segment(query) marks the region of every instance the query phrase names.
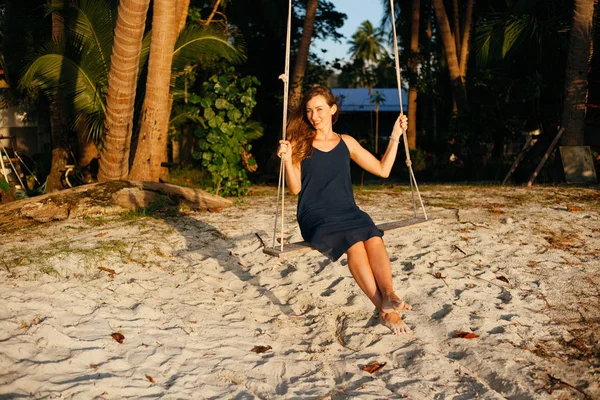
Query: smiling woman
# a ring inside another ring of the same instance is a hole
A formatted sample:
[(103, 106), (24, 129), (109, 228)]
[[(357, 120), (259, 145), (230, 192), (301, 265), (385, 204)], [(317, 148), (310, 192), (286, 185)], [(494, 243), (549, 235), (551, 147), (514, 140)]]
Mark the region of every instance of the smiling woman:
[(277, 154), (284, 160), (288, 186), (291, 192), (298, 195), (297, 219), (303, 238), (314, 248), (335, 262), (346, 252), (350, 271), (359, 286), (381, 313), (382, 322), (396, 334), (412, 333), (395, 310), (409, 310), (410, 306), (402, 301), (394, 292), (389, 258), (382, 239), (383, 231), (377, 228), (370, 217), (355, 204), (350, 175), (350, 159), (368, 172), (383, 177), (388, 176), (395, 160), (400, 137), (406, 129), (406, 117), (402, 115), (396, 121), (387, 150), (380, 161), (350, 136), (337, 134), (333, 130), (333, 125), (337, 119), (339, 108), (335, 97), (327, 87), (315, 86), (309, 90), (291, 117), (287, 129), (289, 140), (281, 140)]

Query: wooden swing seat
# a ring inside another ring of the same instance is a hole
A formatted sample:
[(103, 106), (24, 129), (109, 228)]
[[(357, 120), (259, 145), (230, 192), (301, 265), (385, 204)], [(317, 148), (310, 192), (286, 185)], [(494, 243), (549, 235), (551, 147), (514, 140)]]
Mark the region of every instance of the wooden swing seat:
[[(277, 257), (284, 257), (292, 255), (297, 255), (312, 250), (312, 248), (308, 242), (304, 241), (289, 243), (284, 245), (282, 251), (280, 246), (272, 248), (264, 248), (263, 252), (269, 255)], [(390, 232), (403, 229), (434, 220), (435, 218), (426, 219), (422, 217), (416, 217), (408, 219), (397, 221), (382, 223), (376, 226), (385, 232)]]

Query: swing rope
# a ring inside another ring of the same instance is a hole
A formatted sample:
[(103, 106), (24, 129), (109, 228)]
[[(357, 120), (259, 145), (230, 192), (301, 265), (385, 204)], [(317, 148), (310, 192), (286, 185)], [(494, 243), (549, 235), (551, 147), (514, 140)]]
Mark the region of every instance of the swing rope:
[[(289, 91), (290, 55), (291, 37), (291, 28), (292, 0), (289, 0), (286, 43), (285, 73), (278, 77), (284, 82), (282, 130), (282, 139), (286, 141), (287, 133), (287, 123)], [(280, 205), (281, 203), (281, 228), (280, 251), (284, 252), (284, 242), (283, 238), (284, 232), (285, 164), (285, 158), (287, 155), (283, 154), (280, 160), (280, 170), (279, 175), (274, 228), (272, 246), (275, 249), (277, 236), (277, 229)], [(419, 199), (421, 207), (425, 220), (428, 219), (421, 196), (413, 170), (406, 133), (403, 133), (403, 140), (406, 156), (406, 162), (409, 172), (409, 178), (412, 196), (414, 217), (417, 217), (417, 208), (415, 198), (415, 189)], [(397, 37), (395, 18), (394, 0), (390, 0), (391, 14), (391, 19), (393, 31), (394, 52), (399, 101), (401, 115), (403, 112), (401, 78)]]
[[(403, 139), (406, 157), (406, 162), (409, 172), (409, 179), (411, 187), (411, 192), (413, 204), (413, 211), (414, 217), (417, 217), (417, 210), (415, 198), (415, 189), (418, 196), (423, 214), (425, 219), (428, 219), (421, 196), (412, 167), (412, 163), (410, 157), (410, 153), (406, 131), (403, 135), (404, 141)], [(394, 0), (390, 0), (391, 15), (391, 19), (393, 34), (393, 44), (398, 90), (400, 109), (401, 114), (403, 114), (402, 89), (401, 80), (401, 71), (400, 67), (398, 45), (396, 28), (395, 17)]]
[[(279, 76), (279, 77), (284, 83), (282, 128), (282, 140), (286, 140), (287, 136), (287, 119), (288, 111), (289, 89), (290, 61), (291, 33), (292, 0), (289, 0), (286, 42), (285, 73)], [(280, 241), (281, 251), (283, 251), (284, 245), (283, 234), (284, 236), (284, 209), (285, 187), (285, 159), (286, 155), (284, 153), (280, 160), (280, 170), (278, 186), (278, 191), (276, 205), (276, 214), (273, 238), (273, 243), (272, 247), (274, 248), (276, 244), (277, 222), (279, 211), (279, 201), (281, 196), (281, 239)]]

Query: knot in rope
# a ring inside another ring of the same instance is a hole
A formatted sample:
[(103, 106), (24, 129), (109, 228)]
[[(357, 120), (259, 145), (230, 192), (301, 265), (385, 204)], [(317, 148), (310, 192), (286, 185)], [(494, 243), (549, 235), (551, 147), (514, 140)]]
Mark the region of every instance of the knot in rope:
[(288, 83), (288, 76), (286, 74), (282, 74), (277, 78), (283, 81), (284, 83)]
[(411, 167), (412, 165), (412, 161), (410, 160), (406, 160), (405, 162), (407, 166), (407, 167)]

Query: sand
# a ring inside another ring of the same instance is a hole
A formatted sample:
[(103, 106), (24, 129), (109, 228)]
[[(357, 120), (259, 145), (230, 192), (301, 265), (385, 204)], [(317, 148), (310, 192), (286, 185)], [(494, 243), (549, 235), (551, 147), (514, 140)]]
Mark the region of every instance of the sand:
[[(600, 399), (600, 187), (537, 187), (533, 189), (439, 185), (421, 187), (427, 210), (435, 220), (409, 230), (385, 234), (397, 293), (414, 308), (402, 315), (415, 334), (396, 337), (378, 322), (377, 312), (352, 279), (344, 257), (332, 264), (314, 250), (285, 260), (264, 255), (261, 240), (271, 244), (275, 207), (274, 189), (256, 186), (251, 196), (236, 200), (235, 206), (216, 213), (185, 212), (173, 217), (168, 215), (75, 219), (0, 234), (0, 398), (48, 398), (283, 399), (403, 398), (416, 399)], [(377, 189), (357, 189), (357, 202), (378, 223), (412, 216), (410, 193), (405, 187), (381, 187)], [(301, 239), (295, 220), (295, 198), (286, 197), (286, 240)], [(363, 371), (363, 366), (375, 362), (386, 363), (378, 372)], [(459, 332), (469, 332), (479, 337), (457, 338)], [(264, 352), (251, 351), (261, 345)]]

